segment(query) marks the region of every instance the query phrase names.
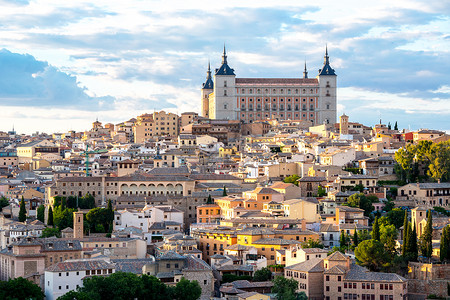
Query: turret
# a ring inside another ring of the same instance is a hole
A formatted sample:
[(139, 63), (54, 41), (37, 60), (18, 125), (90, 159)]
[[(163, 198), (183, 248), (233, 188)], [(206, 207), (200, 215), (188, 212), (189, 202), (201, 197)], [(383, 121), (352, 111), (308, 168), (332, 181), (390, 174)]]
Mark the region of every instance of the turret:
[(235, 95), (235, 76), (234, 69), (230, 68), (227, 61), (227, 57), (225, 45), (224, 46), (222, 58), (222, 63), (219, 69), (215, 69), (214, 82), (214, 106), (210, 108), (210, 112), (209, 117), (212, 119), (226, 119), (235, 120), (237, 117)]
[(206, 79), (205, 83), (203, 83), (201, 93), (201, 106), (202, 104), (201, 115), (204, 117), (208, 118), (209, 116), (209, 95), (213, 92), (214, 86), (214, 84), (211, 76), (210, 63), (208, 63), (208, 67)]
[(319, 69), (319, 73), (317, 77), (319, 84), (320, 91), (319, 94), (320, 99), (318, 120), (317, 121), (318, 124), (326, 123), (333, 124), (336, 122), (337, 116), (337, 99), (336, 95), (337, 87), (337, 76), (334, 69), (330, 65), (330, 63), (327, 46), (324, 57), (324, 64), (322, 68), (323, 69)]

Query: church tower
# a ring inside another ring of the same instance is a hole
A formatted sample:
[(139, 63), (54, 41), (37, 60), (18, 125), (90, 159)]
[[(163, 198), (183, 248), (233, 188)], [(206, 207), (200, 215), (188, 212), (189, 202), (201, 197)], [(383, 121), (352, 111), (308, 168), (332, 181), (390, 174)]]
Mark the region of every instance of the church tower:
[(335, 124), (337, 117), (337, 76), (334, 69), (330, 67), (328, 52), (326, 46), (326, 50), (324, 58), (324, 64), (322, 68), (323, 69), (319, 69), (319, 73), (317, 77), (319, 84), (319, 101), (318, 105), (319, 113), (317, 123), (320, 124), (326, 123), (327, 124)]
[(212, 119), (224, 119), (235, 120), (237, 117), (237, 107), (235, 93), (235, 78), (236, 76), (233, 69), (228, 66), (225, 45), (224, 46), (222, 60), (222, 64), (220, 68), (215, 70), (214, 81), (214, 95), (212, 100), (209, 104), (209, 117)]
[(340, 135), (348, 135), (349, 133), (349, 123), (348, 125), (349, 117), (347, 115), (343, 114), (344, 115), (340, 116), (339, 123), (340, 131)]
[(201, 115), (204, 117), (209, 118), (209, 96), (213, 91), (214, 88), (214, 84), (212, 80), (210, 67), (210, 63), (208, 63), (208, 67), (206, 80), (205, 83), (203, 83), (201, 91)]
[(84, 218), (83, 220), (84, 215), (83, 212), (79, 211), (75, 212), (73, 212), (73, 222), (74, 236), (73, 234), (74, 239), (76, 239), (83, 238), (84, 230)]

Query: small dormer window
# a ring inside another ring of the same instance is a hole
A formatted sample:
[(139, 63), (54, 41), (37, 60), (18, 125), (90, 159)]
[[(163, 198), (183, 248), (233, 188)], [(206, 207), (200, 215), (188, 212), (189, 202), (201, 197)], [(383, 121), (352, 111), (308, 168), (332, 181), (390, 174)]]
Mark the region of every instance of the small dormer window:
[(48, 246), (51, 250), (53, 247), (53, 243), (49, 243)]
[(227, 92), (228, 91), (224, 90), (224, 96), (227, 96)]
[(227, 81), (225, 79), (224, 83), (224, 87), (227, 87)]

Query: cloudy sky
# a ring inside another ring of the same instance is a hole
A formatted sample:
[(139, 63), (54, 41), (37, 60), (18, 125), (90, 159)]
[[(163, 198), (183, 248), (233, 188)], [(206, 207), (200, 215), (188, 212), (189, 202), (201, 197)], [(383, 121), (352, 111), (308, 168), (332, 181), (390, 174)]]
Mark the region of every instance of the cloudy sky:
[(331, 63), (338, 75), (338, 114), (345, 112), (352, 120), (372, 125), (382, 119), (384, 123), (398, 121), (400, 128), (421, 128), (450, 129), (450, 1), (383, 0), (373, 1), (348, 0), (336, 1), (261, 0), (233, 1), (168, 1), (132, 0), (122, 1), (0, 0), (0, 130), (7, 131), (14, 125), (18, 132), (84, 130), (97, 118), (101, 121), (117, 123), (143, 113), (163, 109), (178, 113), (200, 110), (200, 89), (209, 59), (213, 68), (220, 66), (223, 43), (227, 45), (228, 61), (239, 77), (298, 77), (302, 75), (304, 60), (308, 65), (310, 78), (315, 76), (323, 61), (324, 47), (328, 45)]

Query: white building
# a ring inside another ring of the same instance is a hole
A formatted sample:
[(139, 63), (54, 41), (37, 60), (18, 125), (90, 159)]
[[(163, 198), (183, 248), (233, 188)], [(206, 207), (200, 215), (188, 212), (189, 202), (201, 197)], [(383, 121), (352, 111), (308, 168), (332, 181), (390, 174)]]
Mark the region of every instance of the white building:
[(304, 248), (304, 249), (297, 245), (295, 246), (291, 246), (289, 250), (288, 248), (285, 252), (285, 259), (286, 257), (285, 265), (286, 267), (292, 265), (303, 262), (308, 260), (312, 260), (317, 258), (321, 258), (322, 259), (327, 257), (328, 251), (323, 249), (317, 248)]
[(147, 205), (141, 210), (130, 210), (126, 209), (115, 212), (114, 230), (118, 230), (123, 229), (129, 227), (135, 227), (141, 229), (143, 233), (148, 233), (150, 228), (154, 223), (163, 222), (167, 222), (167, 221), (179, 223), (181, 228), (183, 227), (184, 217), (184, 212), (175, 208), (170, 205), (161, 205), (153, 206)]
[(79, 287), (83, 286), (83, 278), (95, 275), (96, 276), (107, 276), (115, 272), (115, 265), (104, 260), (92, 260), (84, 259), (82, 260), (66, 260), (68, 261), (58, 263), (46, 269), (45, 272), (44, 282), (45, 286), (45, 295), (47, 300), (54, 300), (72, 290), (75, 290)]

